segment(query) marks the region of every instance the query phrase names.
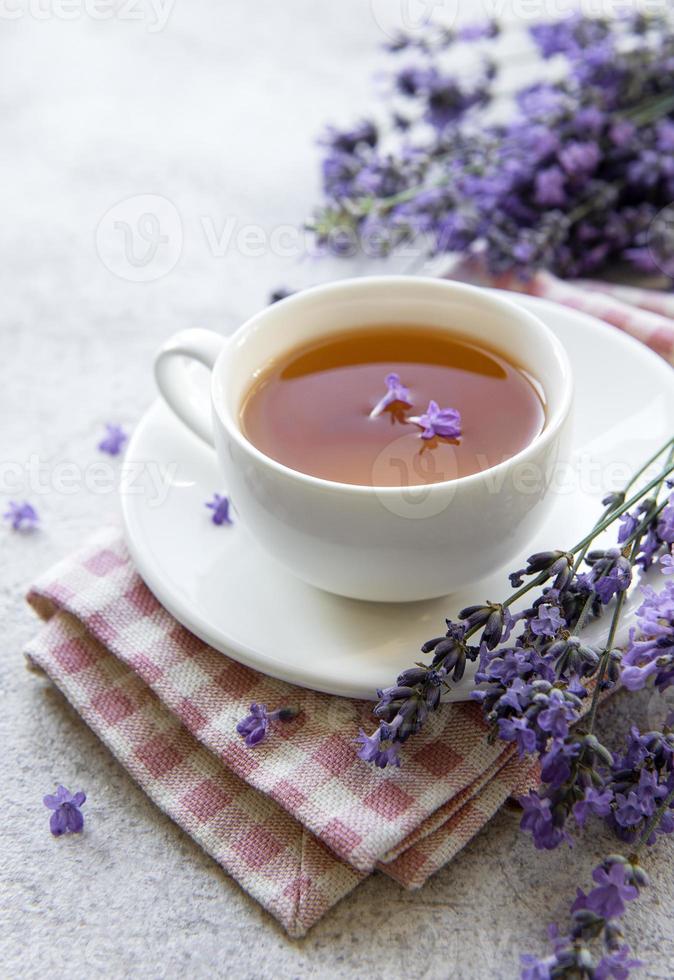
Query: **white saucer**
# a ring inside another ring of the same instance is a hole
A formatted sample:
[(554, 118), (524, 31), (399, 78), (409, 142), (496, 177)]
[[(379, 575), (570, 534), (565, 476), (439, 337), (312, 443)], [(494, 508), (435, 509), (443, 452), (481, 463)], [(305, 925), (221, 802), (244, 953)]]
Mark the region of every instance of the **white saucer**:
[[(188, 432), (159, 401), (144, 416), (128, 446), (125, 469), (134, 476), (134, 492), (122, 492), (122, 509), (128, 545), (141, 575), (162, 604), (191, 631), (218, 650), (255, 669), (288, 682), (332, 694), (369, 699), (418, 659), (421, 642), (443, 632), (443, 623), (463, 606), (487, 599), (497, 601), (509, 593), (507, 574), (502, 571), (448, 598), (400, 605), (365, 603), (330, 595), (302, 583), (267, 556), (241, 524), (215, 527), (204, 504), (216, 492), (225, 493), (213, 453)], [(572, 491), (558, 493), (551, 515), (526, 552), (568, 547), (583, 536), (599, 514), (603, 492), (616, 486), (668, 438), (674, 413), (674, 389), (670, 367), (640, 343), (593, 318), (546, 301), (512, 295), (512, 299), (538, 314), (560, 338), (570, 355), (576, 383)], [(449, 695), (449, 700), (465, 700), (472, 684), (469, 675)], [(595, 479), (616, 463), (623, 468), (610, 486)], [(163, 502), (157, 503), (156, 481), (159, 473), (170, 482)]]

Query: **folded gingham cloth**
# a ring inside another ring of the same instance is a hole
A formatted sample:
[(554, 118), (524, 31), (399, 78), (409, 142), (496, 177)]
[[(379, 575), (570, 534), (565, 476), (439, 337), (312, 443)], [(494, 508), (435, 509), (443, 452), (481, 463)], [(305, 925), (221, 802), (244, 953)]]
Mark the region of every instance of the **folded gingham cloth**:
[(493, 276), (486, 270), (481, 258), (475, 257), (453, 259), (443, 272), (443, 277), (522, 293), (546, 299), (593, 316), (630, 335), (652, 349), (670, 363), (674, 365), (674, 296), (669, 292), (653, 288), (642, 288), (594, 280), (562, 280), (547, 271), (539, 271), (526, 280), (514, 273)]
[[(479, 708), (471, 703), (447, 705), (431, 717), (424, 731), (408, 745), (403, 768), (381, 771), (357, 758), (355, 740), (359, 728), (372, 728), (371, 703), (318, 694), (259, 674), (206, 645), (177, 623), (157, 601), (135, 570), (118, 529), (101, 530), (80, 552), (58, 564), (36, 581), (27, 599), (46, 623), (26, 651), (31, 663), (46, 673), (147, 794), (283, 925), (290, 935), (299, 937), (375, 868), (409, 889), (416, 888), (451, 859), (487, 822), (508, 798), (536, 784), (535, 766), (516, 758), (513, 745), (489, 744)], [(248, 749), (235, 729), (254, 702), (300, 709), (295, 720), (273, 727), (266, 741)]]

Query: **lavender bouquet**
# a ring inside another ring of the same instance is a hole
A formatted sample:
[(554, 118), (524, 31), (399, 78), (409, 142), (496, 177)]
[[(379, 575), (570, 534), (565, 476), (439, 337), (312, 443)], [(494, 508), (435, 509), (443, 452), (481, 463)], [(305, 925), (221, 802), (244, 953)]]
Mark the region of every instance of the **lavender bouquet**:
[[(587, 276), (616, 260), (648, 273), (674, 275), (674, 215), (665, 210), (674, 197), (674, 25), (667, 11), (647, 16), (633, 12), (611, 18), (572, 16), (555, 23), (534, 26), (529, 31), (550, 78), (516, 91), (504, 107), (498, 24), (490, 23), (454, 31), (430, 26), (424, 34), (401, 35), (387, 46), (397, 63), (389, 75), (382, 122), (362, 121), (349, 130), (330, 129), (324, 137), (323, 181), (325, 200), (309, 223), (319, 246), (340, 256), (360, 248), (370, 255), (383, 256), (402, 244), (414, 243), (423, 256), (451, 252), (480, 257), (490, 274), (516, 271), (526, 277), (543, 268), (566, 277)], [(456, 74), (452, 66), (469, 45), (466, 71)]]
[[(571, 829), (582, 830), (590, 819), (602, 819), (628, 849), (628, 855), (612, 854), (593, 871), (594, 889), (580, 892), (572, 907), (569, 934), (553, 933), (554, 951), (546, 960), (523, 956), (523, 980), (558, 978), (625, 978), (636, 963), (624, 942), (619, 921), (627, 905), (649, 881), (639, 862), (639, 850), (674, 830), (674, 734), (671, 716), (662, 730), (643, 733), (632, 727), (621, 750), (614, 753), (602, 742), (599, 727), (601, 695), (620, 684), (630, 692), (652, 683), (661, 694), (674, 684), (674, 579), (660, 591), (643, 586), (643, 601), (626, 650), (620, 651), (615, 643), (626, 599), (636, 574), (655, 567), (667, 574), (674, 573), (674, 493), (668, 480), (674, 469), (674, 438), (635, 474), (623, 491), (604, 498), (605, 511), (593, 529), (571, 548), (533, 554), (524, 567), (510, 574), (512, 593), (503, 603), (487, 601), (462, 610), (456, 621), (446, 620), (446, 632), (423, 643), (421, 653), (431, 658), (404, 671), (393, 686), (381, 691), (374, 713), (379, 725), (373, 735), (359, 733), (360, 757), (378, 766), (401, 765), (400, 750), (439, 706), (443, 689), (462, 678), (468, 662), (477, 662), (473, 697), (481, 706), (492, 738), (515, 743), (520, 755), (537, 756), (541, 767), (541, 787), (522, 799), (521, 829), (531, 834), (536, 848), (551, 849), (571, 840)], [(583, 642), (582, 627), (591, 619), (607, 617), (607, 637), (601, 649)], [(599, 547), (598, 536), (615, 532), (615, 547)], [(591, 947), (595, 939), (603, 942), (603, 952), (598, 961)], [(642, 486), (647, 471), (656, 463), (659, 471)]]

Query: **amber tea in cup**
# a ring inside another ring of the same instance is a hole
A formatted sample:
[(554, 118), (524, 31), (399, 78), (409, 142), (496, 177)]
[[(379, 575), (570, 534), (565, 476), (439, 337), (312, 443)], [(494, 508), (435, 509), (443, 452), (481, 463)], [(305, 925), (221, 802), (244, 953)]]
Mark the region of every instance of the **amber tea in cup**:
[[(243, 401), (240, 418), (242, 433), (263, 454), (293, 469), (328, 481), (365, 486), (411, 486), (442, 482), (480, 472), (516, 455), (538, 436), (546, 423), (543, 391), (535, 379), (495, 349), (487, 349), (460, 335), (436, 328), (381, 325), (341, 332), (291, 351), (260, 370)], [(409, 420), (423, 416), (431, 402), (460, 414), (460, 436), (453, 438), (435, 434), (425, 437), (423, 424)], [(386, 392), (386, 377), (397, 375), (408, 394), (406, 401), (394, 400), (373, 417), (373, 411)]]

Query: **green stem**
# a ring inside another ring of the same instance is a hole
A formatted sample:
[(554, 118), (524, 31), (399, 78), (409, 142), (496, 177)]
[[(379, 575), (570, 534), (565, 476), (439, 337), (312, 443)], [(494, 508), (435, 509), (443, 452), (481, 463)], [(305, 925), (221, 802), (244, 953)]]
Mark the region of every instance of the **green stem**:
[(592, 732), (594, 727), (602, 684), (608, 665), (624, 603), (626, 594), (623, 590), (616, 601), (609, 631), (604, 649), (601, 656), (599, 669), (593, 695), (588, 722), (588, 733)]
[(637, 126), (642, 126), (661, 118), (674, 109), (674, 95), (659, 97), (644, 105), (625, 113), (623, 117)]
[(631, 510), (639, 501), (655, 487), (662, 484), (666, 478), (674, 469), (674, 463), (668, 463), (664, 470), (662, 471), (643, 488), (636, 493), (624, 504), (618, 509), (614, 511), (606, 518), (598, 523), (593, 530), (580, 541), (570, 552), (574, 554), (595, 538), (600, 533), (607, 528), (620, 516), (627, 511)]
[(674, 438), (670, 438), (667, 443), (660, 447), (636, 472), (631, 478), (624, 488), (624, 493), (626, 493), (649, 467), (667, 450), (674, 444)]
[[(619, 507), (609, 509), (604, 516), (582, 540), (569, 550), (569, 554), (579, 555), (581, 561), (593, 539), (605, 530), (624, 513), (628, 511), (656, 486), (661, 486), (669, 473), (674, 469), (674, 462), (668, 464), (652, 481)], [(548, 573), (544, 571), (529, 582), (525, 584), (503, 602), (503, 607), (509, 607), (532, 589), (548, 580)], [(630, 488), (647, 467), (674, 443), (674, 439), (670, 439), (631, 479), (626, 488)], [(477, 628), (466, 634), (467, 637), (473, 635)], [(576, 561), (574, 570), (579, 566), (580, 562)]]
[(637, 845), (637, 850), (645, 845), (650, 836), (659, 824), (663, 816), (674, 800), (674, 787), (673, 787), (656, 811), (647, 825)]
[(573, 634), (578, 634), (583, 626), (586, 618), (593, 604), (597, 594), (592, 590), (587, 597), (572, 631)]
[[(591, 734), (595, 723), (601, 687), (608, 665), (620, 617), (627, 592), (622, 591), (618, 597), (605, 647), (602, 655), (589, 716), (588, 730)], [(663, 509), (667, 502), (666, 501), (653, 513), (647, 514), (626, 542), (625, 547), (631, 546), (630, 563), (634, 564), (642, 538), (647, 526), (659, 512)], [(665, 449), (669, 448), (666, 465), (671, 463), (674, 453), (674, 448), (671, 448), (674, 440), (670, 440)], [(664, 484), (665, 476), (662, 476), (655, 485), (655, 496), (656, 500)], [(633, 479), (632, 483), (639, 477), (653, 460), (652, 458)]]
[[(590, 541), (578, 552), (572, 569), (574, 574), (578, 571), (589, 549)], [(616, 511), (619, 505), (614, 504), (606, 509), (594, 526), (595, 528)], [(624, 501), (624, 496), (629, 486), (623, 491), (623, 503)]]

